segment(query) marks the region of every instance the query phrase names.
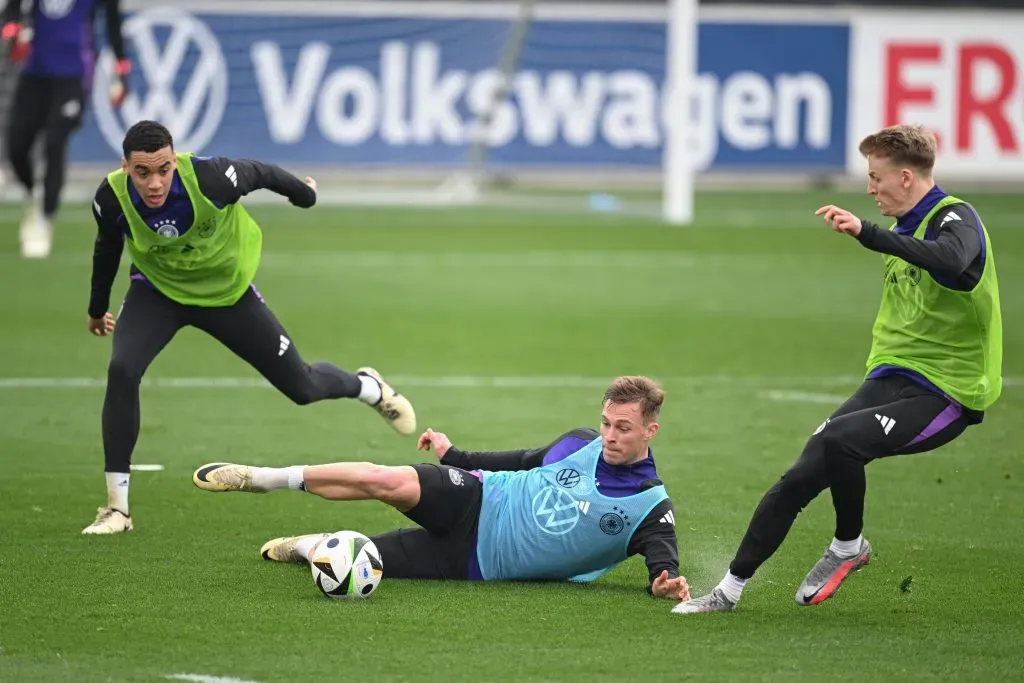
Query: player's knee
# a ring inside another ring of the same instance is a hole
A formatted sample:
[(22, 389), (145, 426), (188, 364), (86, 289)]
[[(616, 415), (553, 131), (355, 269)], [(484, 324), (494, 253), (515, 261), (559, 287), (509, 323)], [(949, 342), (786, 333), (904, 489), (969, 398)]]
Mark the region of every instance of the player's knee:
[(310, 376), (309, 366), (305, 366), (302, 371), (301, 375), (281, 388), (284, 394), (296, 405), (303, 406), (323, 400), (325, 396), (323, 391), (313, 380)]
[(816, 468), (809, 467), (806, 463), (799, 463), (789, 469), (780, 479), (777, 485), (780, 495), (780, 499), (798, 513), (826, 487), (825, 473)]
[(393, 467), (376, 465), (364, 469), (362, 486), (373, 498), (397, 507), (402, 507), (412, 502), (413, 485), (418, 485), (414, 469), (406, 467)]
[(47, 135), (44, 145), (44, 153), (49, 164), (62, 163), (64, 159), (67, 140), (66, 136), (60, 135)]
[(311, 387), (299, 386), (301, 387), (290, 388), (286, 393), (289, 399), (297, 405), (302, 406), (308, 405), (316, 401), (316, 396)]
[(33, 141), (28, 135), (21, 134), (12, 133), (6, 138), (7, 148), (6, 158), (14, 164), (20, 160), (25, 159), (30, 155)]
[(112, 385), (122, 385), (139, 384), (141, 380), (142, 374), (129, 360), (121, 357), (115, 356), (111, 360), (108, 366), (108, 383)]
[(315, 384), (309, 378), (307, 373), (298, 381), (291, 382), (281, 388), (283, 392), (291, 401), (297, 405), (302, 406), (308, 405), (322, 399), (321, 393)]

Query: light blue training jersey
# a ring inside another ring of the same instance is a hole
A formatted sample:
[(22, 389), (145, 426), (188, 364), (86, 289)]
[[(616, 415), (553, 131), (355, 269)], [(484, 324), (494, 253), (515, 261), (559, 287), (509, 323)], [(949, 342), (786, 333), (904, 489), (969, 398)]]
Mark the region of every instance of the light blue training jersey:
[(482, 472), (483, 494), (477, 542), (477, 559), (483, 580), (556, 580), (593, 581), (628, 557), (627, 550), (633, 533), (651, 511), (668, 496), (664, 486), (658, 485), (627, 497), (608, 497), (601, 494), (596, 485), (595, 473), (602, 453), (602, 440), (597, 438), (566, 458), (534, 469), (518, 471)]

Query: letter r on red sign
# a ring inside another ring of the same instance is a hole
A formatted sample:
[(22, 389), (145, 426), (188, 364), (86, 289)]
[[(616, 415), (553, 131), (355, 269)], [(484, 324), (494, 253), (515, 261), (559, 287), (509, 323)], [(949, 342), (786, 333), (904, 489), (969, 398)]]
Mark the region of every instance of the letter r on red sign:
[[(969, 43), (961, 46), (959, 58), (958, 77), (956, 131), (956, 143), (958, 151), (971, 150), (973, 121), (977, 117), (986, 119), (994, 135), (997, 144), (1001, 152), (1016, 152), (1018, 147), (1013, 128), (1006, 114), (1006, 106), (1015, 89), (1016, 72), (1013, 58), (1001, 46), (991, 43)], [(998, 74), (998, 83), (994, 93), (981, 98), (976, 91), (975, 85), (978, 80), (977, 67), (987, 63), (992, 66)]]

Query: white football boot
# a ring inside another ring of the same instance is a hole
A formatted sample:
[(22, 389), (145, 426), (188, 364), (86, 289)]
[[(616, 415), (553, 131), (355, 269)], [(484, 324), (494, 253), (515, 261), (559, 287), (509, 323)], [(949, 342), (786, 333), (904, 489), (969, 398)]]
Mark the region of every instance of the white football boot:
[(328, 533), (318, 533), (295, 536), (275, 538), (265, 543), (261, 548), (260, 553), (263, 558), (271, 561), (295, 563), (307, 563), (307, 558), (298, 553), (297, 546), (300, 541), (307, 539), (314, 539), (318, 542), (331, 535)]
[(106, 535), (126, 532), (134, 530), (130, 515), (126, 515), (119, 510), (108, 507), (101, 507), (94, 522), (83, 530), (81, 534), (88, 535)]
[(20, 226), (21, 253), (24, 258), (35, 259), (47, 258), (51, 252), (52, 244), (52, 227), (49, 220), (45, 218), (34, 200), (30, 200), (27, 204), (24, 216)]
[(202, 466), (195, 471), (193, 477), (193, 484), (203, 490), (215, 492), (239, 491), (257, 493), (264, 493), (265, 490), (253, 487), (253, 471), (251, 466), (224, 463), (213, 463)]
[(395, 431), (404, 436), (412, 435), (416, 429), (416, 418), (414, 409), (409, 400), (401, 394), (395, 391), (389, 384), (385, 382), (377, 371), (370, 367), (364, 367), (357, 370), (357, 375), (372, 377), (380, 385), (381, 391), (381, 399), (371, 407), (381, 415), (391, 426)]
[(706, 595), (688, 600), (677, 605), (672, 609), (672, 613), (701, 613), (724, 612), (732, 611), (736, 608), (736, 604), (729, 600), (721, 590), (716, 587), (712, 592)]

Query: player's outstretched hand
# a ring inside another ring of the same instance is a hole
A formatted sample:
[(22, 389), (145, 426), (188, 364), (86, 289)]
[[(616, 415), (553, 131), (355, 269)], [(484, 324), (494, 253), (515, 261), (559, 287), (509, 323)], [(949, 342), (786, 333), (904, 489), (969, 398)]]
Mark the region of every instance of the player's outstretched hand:
[(304, 181), (315, 193), (317, 189), (317, 183), (314, 178), (309, 176), (306, 176)]
[(829, 225), (834, 231), (847, 234), (856, 237), (860, 234), (862, 226), (861, 220), (849, 211), (833, 205), (829, 205), (819, 208), (815, 213), (815, 215), (823, 216), (825, 223)]
[(651, 589), (654, 596), (685, 601), (690, 599), (689, 587), (684, 577), (669, 578), (667, 569), (663, 571), (652, 583)]
[(14, 63), (19, 64), (25, 61), (31, 52), (32, 48), (32, 28), (24, 27), (19, 22), (7, 22), (3, 26), (0, 32), (0, 38), (5, 46), (9, 45), (8, 58)]
[(91, 334), (95, 336), (105, 336), (114, 332), (116, 325), (115, 319), (111, 313), (107, 312), (102, 318), (88, 318), (88, 328)]
[(438, 459), (442, 459), (452, 445), (448, 437), (443, 432), (436, 432), (429, 428), (420, 436), (418, 443), (418, 450), (429, 450), (433, 447), (435, 454)]

